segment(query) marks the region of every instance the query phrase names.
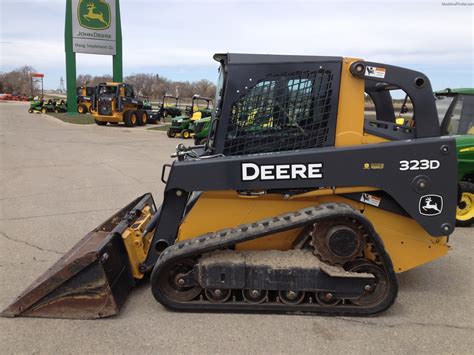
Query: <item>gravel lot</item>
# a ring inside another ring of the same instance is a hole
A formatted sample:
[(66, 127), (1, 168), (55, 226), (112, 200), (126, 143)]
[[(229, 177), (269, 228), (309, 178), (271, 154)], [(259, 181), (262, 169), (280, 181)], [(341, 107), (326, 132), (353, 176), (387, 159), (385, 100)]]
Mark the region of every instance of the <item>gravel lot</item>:
[[(474, 346), (474, 284), (474, 229), (457, 229), (451, 239), (453, 250), (448, 256), (417, 269), (399, 275), (400, 293), (395, 305), (383, 315), (371, 318), (350, 318), (307, 316), (222, 314), (182, 314), (167, 311), (153, 299), (148, 286), (141, 286), (133, 291), (120, 315), (113, 318), (90, 321), (21, 318), (15, 319), (0, 318), (0, 353), (170, 353), (435, 353), (471, 353)], [(169, 140), (164, 132), (138, 130), (122, 127), (81, 126), (63, 123), (53, 118), (29, 113), (24, 103), (0, 103), (0, 301), (0, 308), (4, 308), (31, 282), (41, 274), (82, 236), (135, 197), (145, 192), (152, 192), (157, 203), (161, 203), (163, 186), (160, 181), (161, 167), (169, 158), (179, 140)]]

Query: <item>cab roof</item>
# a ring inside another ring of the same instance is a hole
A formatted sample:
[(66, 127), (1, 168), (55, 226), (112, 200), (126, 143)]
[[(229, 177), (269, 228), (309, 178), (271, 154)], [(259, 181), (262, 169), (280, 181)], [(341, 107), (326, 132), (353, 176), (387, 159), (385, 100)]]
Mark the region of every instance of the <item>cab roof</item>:
[(229, 53), (217, 53), (212, 57), (217, 61), (223, 61), (229, 64), (258, 64), (285, 63), (315, 62), (342, 62), (343, 58), (335, 56), (320, 56), (298, 55), (284, 55), (262, 54)]

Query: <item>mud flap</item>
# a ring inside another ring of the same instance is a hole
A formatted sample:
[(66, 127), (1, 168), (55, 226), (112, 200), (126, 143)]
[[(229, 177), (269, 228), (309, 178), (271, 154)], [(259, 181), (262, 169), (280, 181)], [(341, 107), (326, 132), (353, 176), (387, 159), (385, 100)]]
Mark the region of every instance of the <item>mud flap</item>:
[(122, 234), (140, 215), (142, 209), (148, 205), (155, 214), (157, 210), (151, 194), (146, 194), (133, 201), (98, 227), (89, 233), (47, 271), (27, 288), (15, 301), (2, 312), (2, 316), (9, 317), (21, 316), (88, 319), (107, 317), (117, 314), (123, 305), (130, 290), (135, 284), (127, 254), (122, 238)]

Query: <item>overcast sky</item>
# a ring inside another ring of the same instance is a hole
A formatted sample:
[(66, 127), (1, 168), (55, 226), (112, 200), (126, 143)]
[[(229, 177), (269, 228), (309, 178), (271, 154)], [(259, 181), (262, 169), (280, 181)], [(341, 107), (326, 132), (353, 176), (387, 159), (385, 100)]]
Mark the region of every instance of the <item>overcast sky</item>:
[[(216, 79), (216, 65), (211, 56), (217, 52), (232, 52), (350, 56), (402, 66), (422, 71), (430, 77), (434, 90), (449, 87), (474, 87), (474, 6), (443, 6), (441, 1), (448, 2), (456, 0), (398, 1), (376, 0), (361, 1), (223, 0), (197, 0), (155, 1), (121, 0), (124, 62), (124, 75), (142, 72), (156, 73), (175, 80)], [(0, 71), (6, 71), (28, 64), (45, 74), (45, 87), (52, 89), (58, 88), (60, 76), (65, 76), (64, 35), (65, 0), (0, 0), (1, 23), (0, 38)], [(111, 74), (111, 57), (107, 56), (79, 54), (77, 60), (77, 74)]]

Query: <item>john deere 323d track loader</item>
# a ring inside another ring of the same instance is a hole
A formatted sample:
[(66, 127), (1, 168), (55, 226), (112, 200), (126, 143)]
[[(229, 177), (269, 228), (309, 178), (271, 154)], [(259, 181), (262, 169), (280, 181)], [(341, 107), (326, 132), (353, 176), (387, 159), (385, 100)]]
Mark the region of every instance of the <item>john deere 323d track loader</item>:
[[(394, 302), (398, 291), (397, 274), (431, 261), (448, 253), (448, 236), (454, 229), (457, 189), (456, 147), (453, 137), (441, 137), (432, 89), (428, 78), (421, 73), (393, 66), (339, 57), (283, 56), (220, 54), (213, 57), (221, 64), (216, 104), (210, 137), (206, 146), (178, 147), (175, 162), (163, 167), (162, 179), (166, 184), (162, 206), (157, 208), (150, 193), (138, 198), (86, 236), (3, 312), (5, 316), (28, 316), (74, 318), (99, 318), (116, 314), (136, 281), (149, 272), (152, 292), (155, 298), (167, 308), (183, 311), (217, 311), (306, 312), (354, 316), (375, 314), (385, 310)], [(385, 100), (393, 89), (401, 89), (408, 94), (414, 108), (413, 124), (397, 126), (391, 100)], [(375, 103), (376, 118), (364, 119), (364, 91)]]

